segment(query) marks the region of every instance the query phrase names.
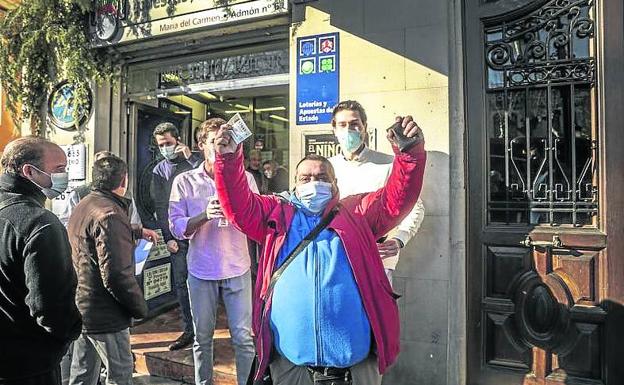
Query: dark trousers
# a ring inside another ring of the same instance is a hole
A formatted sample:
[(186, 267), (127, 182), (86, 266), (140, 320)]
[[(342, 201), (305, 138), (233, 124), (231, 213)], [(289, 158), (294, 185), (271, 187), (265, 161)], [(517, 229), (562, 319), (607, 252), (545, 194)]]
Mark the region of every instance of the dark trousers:
[(188, 270), (187, 269), (187, 258), (188, 244), (183, 241), (178, 241), (179, 249), (177, 253), (171, 253), (170, 260), (171, 258), (173, 281), (174, 287), (181, 311), (184, 324), (184, 331), (186, 332), (193, 333), (193, 327), (192, 318), (187, 285)]
[(0, 385), (61, 385), (61, 379), (60, 366), (56, 366), (55, 369), (50, 372), (45, 373), (31, 377), (14, 380), (0, 380)]
[[(277, 354), (270, 364), (270, 371), (274, 385), (312, 385), (317, 384), (307, 367), (303, 366), (297, 366), (284, 357)], [(381, 385), (382, 377), (378, 371), (377, 361), (376, 356), (371, 354), (368, 358), (350, 368), (352, 381), (352, 385)]]

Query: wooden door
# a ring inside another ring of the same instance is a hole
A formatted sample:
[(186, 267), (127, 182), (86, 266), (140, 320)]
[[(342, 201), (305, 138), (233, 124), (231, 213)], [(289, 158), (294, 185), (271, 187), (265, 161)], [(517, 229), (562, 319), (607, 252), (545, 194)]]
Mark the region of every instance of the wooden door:
[[(478, 385), (537, 384), (624, 384), (622, 318), (624, 248), (613, 228), (622, 230), (622, 213), (609, 210), (621, 206), (622, 197), (613, 186), (622, 184), (622, 155), (613, 130), (623, 131), (605, 116), (609, 112), (604, 97), (608, 85), (602, 82), (617, 71), (607, 73), (603, 58), (604, 9), (622, 9), (616, 2), (596, 2), (592, 0), (465, 0), (464, 5), (469, 217), (468, 240), (468, 383)], [(610, 27), (621, 31), (621, 12), (619, 22)]]
[(134, 192), (137, 208), (144, 226), (149, 227), (155, 226), (154, 208), (150, 193), (150, 186), (153, 167), (163, 159), (153, 137), (153, 131), (158, 124), (165, 122), (173, 123), (179, 129), (182, 141), (190, 146), (191, 142), (190, 125), (186, 114), (180, 115), (163, 108), (157, 108), (136, 102), (129, 102), (128, 110), (132, 137), (129, 146), (134, 149), (130, 154), (129, 164), (134, 165), (131, 177), (135, 177)]

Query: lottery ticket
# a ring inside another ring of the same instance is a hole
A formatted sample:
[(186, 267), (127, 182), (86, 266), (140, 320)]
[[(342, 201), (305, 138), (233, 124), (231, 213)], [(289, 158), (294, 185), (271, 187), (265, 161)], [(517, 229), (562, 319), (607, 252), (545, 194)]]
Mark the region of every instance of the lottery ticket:
[(242, 118), (239, 113), (237, 113), (226, 123), (232, 127), (231, 134), (232, 139), (238, 144), (239, 144), (252, 135), (252, 133)]

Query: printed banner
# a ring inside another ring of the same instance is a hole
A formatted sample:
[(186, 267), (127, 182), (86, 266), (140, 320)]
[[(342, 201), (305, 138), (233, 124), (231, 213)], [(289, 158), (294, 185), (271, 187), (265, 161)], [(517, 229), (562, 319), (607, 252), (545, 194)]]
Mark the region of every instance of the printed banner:
[(304, 143), (305, 143), (304, 156), (315, 154), (328, 158), (341, 153), (340, 145), (333, 133), (323, 133), (321, 134), (305, 134), (305, 138)]

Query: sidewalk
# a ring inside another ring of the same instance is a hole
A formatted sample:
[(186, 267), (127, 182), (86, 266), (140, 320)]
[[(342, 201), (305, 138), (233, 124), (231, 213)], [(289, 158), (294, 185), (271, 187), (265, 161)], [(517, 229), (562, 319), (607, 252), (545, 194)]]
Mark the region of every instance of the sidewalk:
[(183, 385), (184, 383), (170, 379), (142, 374), (135, 373), (133, 376), (133, 385)]
[[(168, 346), (181, 334), (182, 326), (181, 316), (178, 307), (131, 329), (131, 339), (132, 351), (135, 358), (135, 371), (139, 374), (162, 377), (164, 382), (143, 382), (139, 376), (135, 377), (136, 384), (176, 384), (180, 381), (187, 383), (194, 383), (192, 347), (176, 351), (169, 351)], [(217, 318), (217, 324), (214, 337), (214, 385), (236, 385), (235, 360), (224, 309), (220, 306)], [(146, 377), (144, 381), (159, 381), (161, 379)], [(168, 382), (164, 379), (176, 380), (173, 382)]]

